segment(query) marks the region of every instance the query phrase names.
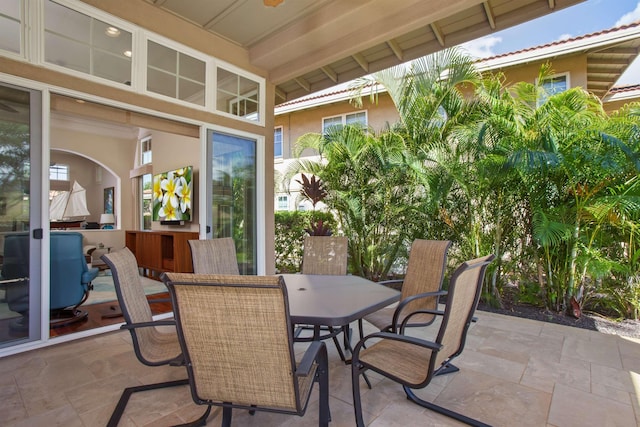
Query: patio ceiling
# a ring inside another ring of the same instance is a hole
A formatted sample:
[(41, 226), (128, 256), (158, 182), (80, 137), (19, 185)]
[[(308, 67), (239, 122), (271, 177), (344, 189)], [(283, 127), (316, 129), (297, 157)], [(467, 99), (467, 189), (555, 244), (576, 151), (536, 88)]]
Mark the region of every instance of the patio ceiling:
[(323, 0), (285, 0), (274, 8), (265, 5), (278, 1), (250, 0), (144, 0), (248, 50), (251, 63), (268, 71), (270, 80), (276, 85), (276, 104), (296, 98), (377, 71), (531, 20), (551, 12), (579, 3), (584, 0)]

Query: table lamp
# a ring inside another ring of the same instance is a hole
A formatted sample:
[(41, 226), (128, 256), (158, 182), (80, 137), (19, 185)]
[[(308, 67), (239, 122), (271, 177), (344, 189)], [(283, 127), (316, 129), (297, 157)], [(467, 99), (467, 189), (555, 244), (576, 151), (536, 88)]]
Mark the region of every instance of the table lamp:
[(102, 229), (114, 229), (113, 224), (115, 224), (115, 219), (114, 214), (110, 213), (102, 213), (100, 217), (100, 224), (102, 225)]

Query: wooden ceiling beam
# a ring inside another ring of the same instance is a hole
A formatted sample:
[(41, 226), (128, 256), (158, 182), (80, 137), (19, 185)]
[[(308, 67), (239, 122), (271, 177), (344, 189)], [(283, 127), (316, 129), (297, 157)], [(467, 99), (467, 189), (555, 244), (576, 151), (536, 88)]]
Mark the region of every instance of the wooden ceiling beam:
[(555, 0), (548, 0), (549, 8), (551, 9), (555, 9), (556, 4)]
[(338, 76), (336, 72), (328, 66), (323, 66), (325, 67), (321, 67), (321, 71), (335, 83), (339, 82), (338, 81)]
[(588, 61), (588, 66), (593, 65), (627, 65), (631, 62), (627, 59), (609, 58), (608, 59), (602, 58), (589, 58)]
[(308, 82), (304, 79), (301, 77), (297, 77), (293, 79), (295, 82), (308, 92), (311, 92), (311, 88), (309, 82)]
[(386, 42), (387, 44), (393, 52), (397, 59), (402, 62), (404, 54), (402, 49), (399, 45), (395, 40), (391, 39)]
[(488, 21), (490, 26), (494, 31), (496, 28), (495, 18), (492, 10), (490, 5), (488, 1), (483, 1), (482, 4)]
[(352, 57), (363, 70), (368, 73), (369, 71), (369, 64), (366, 60), (362, 54), (358, 53), (353, 55), (352, 56)]
[(435, 37), (441, 46), (444, 47), (445, 45), (445, 40), (444, 36), (442, 32), (438, 26), (436, 22), (430, 24), (431, 29), (433, 32)]

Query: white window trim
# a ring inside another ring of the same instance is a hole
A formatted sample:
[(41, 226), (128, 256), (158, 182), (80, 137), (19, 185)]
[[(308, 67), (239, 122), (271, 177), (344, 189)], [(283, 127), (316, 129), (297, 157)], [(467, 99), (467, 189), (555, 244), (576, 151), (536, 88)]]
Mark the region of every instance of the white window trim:
[[(266, 99), (266, 79), (257, 75), (248, 72), (227, 62), (220, 60), (214, 58), (212, 72), (213, 92), (212, 90), (213, 101), (211, 110), (220, 115), (238, 120), (263, 126), (265, 125)], [(254, 81), (258, 84), (258, 108), (259, 120), (251, 120), (229, 113), (223, 111), (217, 110), (217, 68), (222, 68), (226, 70), (248, 79)]]
[[(24, 0), (21, 4), (23, 17), (22, 18), (21, 38), (22, 50), (21, 54), (0, 49), (0, 56), (30, 63), (57, 71), (80, 79), (89, 80), (108, 86), (164, 100), (176, 104), (264, 127), (266, 110), (266, 79), (213, 56), (171, 40), (77, 0), (54, 0), (56, 3), (88, 16), (114, 25), (132, 34), (131, 86), (47, 62), (44, 59), (44, 0)], [(197, 104), (152, 92), (146, 90), (147, 44), (148, 39), (205, 62), (205, 82), (204, 105)], [(216, 79), (217, 67), (220, 67), (258, 83), (258, 108), (259, 120), (253, 120), (216, 110)]]
[(369, 125), (368, 124), (368, 110), (357, 110), (359, 111), (354, 111), (346, 113), (327, 116), (322, 117), (321, 122), (321, 133), (324, 133), (324, 124), (325, 120), (332, 119), (339, 117), (341, 118), (341, 122), (342, 126), (346, 126), (346, 116), (351, 115), (353, 115), (363, 113), (365, 114), (365, 126)]
[(545, 77), (541, 83), (540, 79), (536, 77), (535, 82), (536, 85), (539, 86), (546, 80), (556, 79), (557, 78), (561, 77), (565, 77), (566, 82), (567, 86), (567, 90), (571, 88), (572, 87), (571, 85), (570, 72), (561, 72), (563, 73), (558, 73), (548, 76)]
[[(283, 126), (276, 126), (274, 129), (274, 144), (275, 142), (275, 131), (279, 129), (281, 134), (281, 142), (280, 140), (281, 148), (281, 154), (277, 157), (274, 152), (274, 156), (274, 159), (278, 160), (282, 160), (284, 157), (284, 130)], [(274, 146), (274, 151), (275, 153), (275, 148)]]

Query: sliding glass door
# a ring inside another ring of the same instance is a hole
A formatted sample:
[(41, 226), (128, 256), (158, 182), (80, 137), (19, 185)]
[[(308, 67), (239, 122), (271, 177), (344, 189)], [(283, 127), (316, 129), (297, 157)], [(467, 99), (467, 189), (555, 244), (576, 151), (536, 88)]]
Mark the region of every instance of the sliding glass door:
[(211, 203), (207, 224), (210, 224), (207, 235), (214, 238), (231, 237), (235, 240), (240, 274), (257, 274), (257, 252), (256, 181), (257, 173), (256, 140), (218, 132), (208, 131), (208, 148), (209, 156), (207, 168), (212, 173), (208, 184)]
[(0, 349), (40, 338), (41, 326), (41, 296), (40, 257), (42, 232), (40, 215), (41, 173), (41, 117), (42, 105), (40, 92), (0, 83), (0, 293)]

